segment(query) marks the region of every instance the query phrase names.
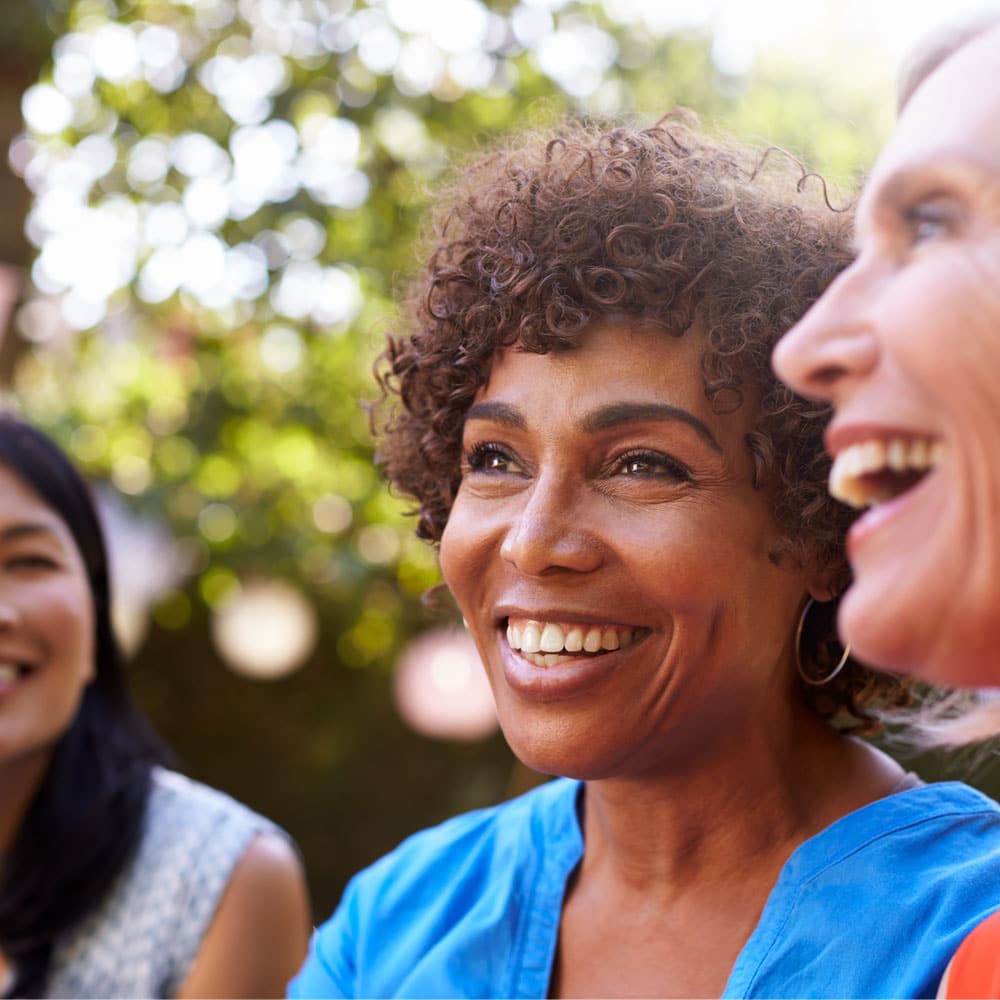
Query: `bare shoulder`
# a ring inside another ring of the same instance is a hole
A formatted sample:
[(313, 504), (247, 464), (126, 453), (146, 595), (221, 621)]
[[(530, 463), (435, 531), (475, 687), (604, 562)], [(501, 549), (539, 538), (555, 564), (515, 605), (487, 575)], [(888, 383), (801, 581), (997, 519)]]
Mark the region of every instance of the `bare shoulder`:
[(299, 855), (289, 840), (278, 833), (265, 832), (257, 835), (251, 842), (237, 864), (231, 877), (228, 891), (237, 891), (253, 894), (263, 892), (270, 896), (274, 891), (304, 888), (304, 873)]
[(278, 833), (263, 833), (256, 836), (237, 863), (190, 972), (179, 993), (178, 997), (284, 997), (286, 985), (305, 959), (311, 927), (308, 895), (301, 861), (292, 844)]

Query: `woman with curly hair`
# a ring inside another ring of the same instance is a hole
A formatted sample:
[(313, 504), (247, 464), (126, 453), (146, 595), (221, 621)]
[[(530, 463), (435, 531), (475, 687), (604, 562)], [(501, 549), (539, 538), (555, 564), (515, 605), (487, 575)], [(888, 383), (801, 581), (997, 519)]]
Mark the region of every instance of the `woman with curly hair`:
[(380, 456), (390, 481), (419, 504), (418, 534), (439, 546), (443, 576), (476, 642), (509, 745), (530, 768), (559, 778), (505, 805), (464, 815), (415, 836), (351, 881), (336, 914), (316, 933), (307, 965), (290, 987), (293, 996), (847, 996), (928, 996), (962, 934), (1000, 902), (1000, 808), (960, 783), (927, 787), (858, 737), (909, 698), (906, 683), (870, 673), (836, 644), (831, 611), (848, 575), (841, 542), (848, 515), (825, 494), (824, 408), (793, 397), (769, 372), (771, 346), (848, 262), (847, 219), (811, 202), (777, 158), (714, 140), (676, 116), (647, 130), (566, 125), (556, 136), (528, 135), (466, 169), (442, 195), (427, 270), (417, 281), (384, 357), (381, 380), (397, 404), (384, 425)]

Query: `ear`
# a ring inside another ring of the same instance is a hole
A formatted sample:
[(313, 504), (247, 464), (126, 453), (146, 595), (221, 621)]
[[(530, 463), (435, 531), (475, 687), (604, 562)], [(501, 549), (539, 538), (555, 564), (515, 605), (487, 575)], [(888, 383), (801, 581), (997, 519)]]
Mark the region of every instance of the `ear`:
[(831, 601), (838, 595), (839, 591), (835, 585), (833, 573), (816, 571), (809, 574), (806, 579), (806, 587), (809, 594), (816, 602), (821, 603)]

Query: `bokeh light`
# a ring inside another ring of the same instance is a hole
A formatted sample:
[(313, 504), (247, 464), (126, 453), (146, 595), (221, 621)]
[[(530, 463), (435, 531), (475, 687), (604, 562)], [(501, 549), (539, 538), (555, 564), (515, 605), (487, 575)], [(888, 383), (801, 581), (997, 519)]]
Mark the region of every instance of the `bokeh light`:
[(394, 689), (397, 707), (402, 717), (416, 731), (431, 738), (461, 741), (485, 740), (497, 730), (498, 725), (493, 697), (473, 641), (465, 630), (441, 628), (422, 633), (407, 646), (400, 658), (395, 676)]
[[(134, 514), (111, 492), (102, 489), (97, 495), (99, 510), (108, 548), (112, 591), (112, 618), (118, 640), (127, 655), (134, 655), (142, 645), (148, 630), (151, 609), (166, 594), (182, 584), (191, 571), (183, 549), (177, 546), (169, 529), (165, 524)], [(81, 437), (94, 436), (80, 429)]]
[(212, 632), (215, 644), (229, 667), (242, 676), (259, 680), (275, 680), (291, 673), (303, 665), (315, 646), (318, 629), (315, 607), (300, 590), (287, 582), (278, 580), (252, 580), (243, 584), (220, 602), (214, 613)]

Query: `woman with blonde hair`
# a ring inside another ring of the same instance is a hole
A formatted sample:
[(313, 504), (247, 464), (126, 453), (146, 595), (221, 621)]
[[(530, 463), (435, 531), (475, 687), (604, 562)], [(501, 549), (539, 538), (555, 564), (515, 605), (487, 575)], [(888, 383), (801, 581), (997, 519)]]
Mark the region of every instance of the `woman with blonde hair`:
[[(861, 514), (850, 530), (847, 547), (854, 577), (838, 612), (841, 635), (864, 662), (942, 685), (1000, 687), (1000, 180), (1000, 13), (934, 37), (911, 61), (902, 81), (900, 120), (871, 174), (856, 211), (857, 258), (775, 350), (775, 370), (796, 392), (832, 404), (835, 413), (824, 437), (832, 462), (829, 491)], [(946, 996), (1000, 996), (1000, 918), (999, 914), (981, 926), (957, 954), (944, 988)], [(1000, 733), (1000, 702), (989, 701), (937, 731), (937, 738), (954, 744)]]

